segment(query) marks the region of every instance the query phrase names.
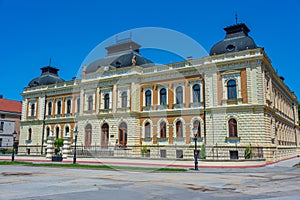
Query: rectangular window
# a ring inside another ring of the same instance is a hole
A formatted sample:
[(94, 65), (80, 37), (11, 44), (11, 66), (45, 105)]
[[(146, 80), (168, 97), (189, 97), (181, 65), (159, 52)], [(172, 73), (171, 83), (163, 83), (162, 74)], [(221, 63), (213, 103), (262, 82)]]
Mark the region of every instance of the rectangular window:
[(166, 158), (167, 157), (166, 152), (166, 150), (160, 150), (160, 157), (162, 158)]
[(0, 130), (3, 131), (4, 127), (4, 122), (1, 122), (0, 125)]
[(80, 99), (78, 97), (77, 102), (77, 113), (81, 112), (80, 111)]
[(4, 119), (5, 118), (5, 114), (1, 114), (1, 119)]
[(230, 153), (230, 159), (239, 159), (238, 155), (238, 151), (229, 151)]
[(176, 150), (176, 158), (183, 158), (183, 150)]

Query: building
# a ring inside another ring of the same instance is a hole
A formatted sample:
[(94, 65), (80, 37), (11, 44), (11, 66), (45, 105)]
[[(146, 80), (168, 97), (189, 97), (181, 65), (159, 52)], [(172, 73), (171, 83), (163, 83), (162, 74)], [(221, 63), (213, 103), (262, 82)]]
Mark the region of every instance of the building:
[(17, 134), (15, 140), (16, 144), (18, 143), (20, 130), (20, 121), (21, 117), (22, 103), (19, 101), (5, 99), (4, 100), (2, 95), (0, 95), (0, 117), (1, 115), (0, 122), (0, 149), (4, 149), (9, 150), (7, 149), (12, 149), (14, 140), (13, 135), (14, 132), (18, 133)]
[(30, 153), (44, 153), (47, 147), (47, 154), (51, 154), (51, 140), (63, 137), (67, 141), (64, 149), (69, 149), (74, 137), (74, 130), (78, 130), (78, 145), (82, 154), (86, 153), (95, 156), (133, 156), (140, 157), (142, 152), (153, 158), (193, 158), (194, 138), (196, 135), (198, 146), (206, 146), (206, 159), (244, 159), (244, 153), (247, 147), (251, 147), (253, 151), (252, 157), (273, 161), (298, 155), (300, 137), (298, 121), (298, 101), (295, 95), (284, 82), (284, 79), (275, 72), (268, 57), (263, 48), (257, 46), (254, 41), (248, 34), (251, 30), (244, 24), (236, 24), (225, 28), (226, 34), (225, 38), (213, 46), (210, 51), (210, 55), (199, 59), (190, 59), (183, 62), (157, 66), (152, 62), (141, 55), (139, 51), (141, 46), (130, 39), (120, 41), (106, 48), (107, 55), (83, 68), (81, 79), (65, 81), (58, 76), (58, 69), (51, 66), (43, 67), (41, 76), (32, 80), (23, 92), (22, 125), (19, 152)]

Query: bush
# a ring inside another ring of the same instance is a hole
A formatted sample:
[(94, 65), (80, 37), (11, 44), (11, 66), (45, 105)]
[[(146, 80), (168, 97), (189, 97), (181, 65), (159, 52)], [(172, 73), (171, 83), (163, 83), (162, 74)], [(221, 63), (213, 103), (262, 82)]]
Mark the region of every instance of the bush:
[(6, 153), (6, 149), (1, 149), (2, 154), (5, 154)]
[(202, 144), (200, 152), (200, 159), (206, 159), (206, 148), (205, 144)]
[(246, 147), (244, 154), (245, 159), (251, 159), (252, 157), (252, 149), (250, 145)]
[(63, 142), (64, 142), (63, 138), (59, 138), (55, 140), (54, 145), (55, 154), (57, 155), (58, 154), (62, 154), (60, 153), (62, 146), (63, 148)]
[(14, 149), (8, 149), (8, 153), (11, 154), (12, 154), (13, 150)]

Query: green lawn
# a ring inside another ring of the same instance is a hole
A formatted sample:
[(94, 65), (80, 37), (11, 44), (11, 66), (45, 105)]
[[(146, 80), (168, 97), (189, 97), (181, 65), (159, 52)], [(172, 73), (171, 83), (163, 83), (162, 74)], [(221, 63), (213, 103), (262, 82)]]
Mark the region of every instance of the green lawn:
[(297, 164), (292, 167), (295, 167), (300, 168), (300, 163)]
[(0, 161), (0, 165), (21, 165), (28, 166), (47, 167), (52, 167), (71, 168), (78, 168), (89, 169), (116, 170), (120, 170), (139, 171), (146, 171), (165, 172), (184, 172), (188, 171), (186, 169), (176, 168), (157, 168), (141, 167), (121, 166), (117, 166), (99, 165), (95, 165), (77, 164), (73, 164), (53, 163), (37, 163), (25, 162), (13, 161), (15, 162), (7, 161)]

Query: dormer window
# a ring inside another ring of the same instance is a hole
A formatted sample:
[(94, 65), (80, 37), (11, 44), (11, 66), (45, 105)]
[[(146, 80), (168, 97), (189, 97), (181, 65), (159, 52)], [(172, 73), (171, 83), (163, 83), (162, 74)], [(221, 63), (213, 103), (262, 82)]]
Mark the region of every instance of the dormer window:
[(121, 64), (118, 60), (116, 63), (116, 67), (119, 68), (121, 67)]
[(226, 48), (227, 51), (231, 51), (235, 50), (235, 46), (231, 44), (229, 44)]

